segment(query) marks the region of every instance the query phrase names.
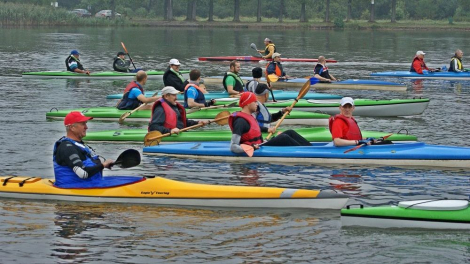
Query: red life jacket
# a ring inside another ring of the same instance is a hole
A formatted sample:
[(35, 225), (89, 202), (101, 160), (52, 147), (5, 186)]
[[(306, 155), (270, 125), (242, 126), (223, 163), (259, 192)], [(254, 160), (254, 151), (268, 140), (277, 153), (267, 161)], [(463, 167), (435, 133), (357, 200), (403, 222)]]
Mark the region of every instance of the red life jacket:
[(126, 87), (124, 91), (124, 93), (126, 93), (130, 91), (130, 90), (134, 88), (138, 88), (142, 93), (143, 94), (145, 94), (143, 88), (137, 83), (135, 82), (137, 81), (133, 81), (129, 83)]
[(425, 63), (423, 59), (418, 58), (418, 56), (415, 56), (413, 59), (410, 70), (410, 72), (417, 72), (416, 70), (415, 70), (413, 66), (415, 61), (418, 60), (420, 64), (421, 70), (421, 72), (419, 72), (417, 73), (422, 73), (422, 69), (423, 70), (428, 70), (428, 68)]
[(336, 115), (329, 118), (329, 129), (331, 134), (332, 130), (333, 122), (337, 119), (339, 119), (343, 121), (348, 127), (348, 131), (344, 137), (342, 137), (342, 139), (351, 140), (362, 140), (363, 138), (360, 130), (355, 119), (352, 117), (348, 118), (343, 115), (339, 114)]
[[(153, 119), (153, 114), (155, 109), (159, 104), (163, 107), (165, 114), (165, 122), (163, 126), (168, 129), (172, 129), (177, 127), (177, 117), (176, 113), (170, 105), (162, 98), (161, 98), (154, 103), (152, 109), (152, 115), (150, 121), (150, 123)], [(177, 106), (181, 114), (181, 117), (185, 128), (187, 126), (186, 123), (187, 119), (186, 118), (186, 113), (184, 108), (181, 104), (177, 103)]]
[(241, 112), (234, 112), (229, 118), (229, 125), (232, 131), (233, 131), (233, 123), (235, 119), (236, 118), (240, 117), (244, 119), (248, 122), (250, 126), (250, 130), (246, 133), (242, 135), (241, 136), (240, 144), (246, 144), (250, 145), (255, 144), (260, 144), (264, 141), (263, 140), (260, 127), (255, 118), (251, 115)]

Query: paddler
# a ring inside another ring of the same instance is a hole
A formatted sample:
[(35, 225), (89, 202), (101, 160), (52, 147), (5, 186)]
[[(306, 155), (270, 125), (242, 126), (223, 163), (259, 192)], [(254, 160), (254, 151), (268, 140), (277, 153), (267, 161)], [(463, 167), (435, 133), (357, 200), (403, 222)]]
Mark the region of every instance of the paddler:
[(200, 107), (198, 108), (207, 107), (214, 105), (216, 101), (213, 99), (209, 101), (206, 101), (205, 96), (207, 92), (205, 87), (203, 83), (201, 83), (201, 72), (196, 69), (192, 69), (189, 74), (190, 78), (189, 82), (186, 86), (184, 92), (184, 107), (187, 108)]
[(226, 91), (232, 96), (240, 96), (240, 95), (244, 90), (244, 83), (242, 79), (241, 79), (239, 75), (240, 67), (240, 62), (235, 60), (230, 63), (230, 67), (229, 72), (226, 72), (223, 79), (223, 85)]
[[(245, 92), (240, 96), (239, 105), (242, 109), (241, 111), (233, 113), (229, 118), (229, 125), (232, 131), (232, 136), (230, 150), (235, 153), (243, 153), (245, 152), (240, 145), (244, 144), (252, 146), (255, 150), (259, 148), (263, 140), (260, 127), (257, 121), (253, 115), (257, 110), (258, 104), (256, 95), (250, 92)], [(310, 142), (293, 130), (287, 130), (273, 138), (263, 144), (265, 146), (311, 146)]]
[(252, 69), (252, 75), (253, 79), (247, 82), (245, 87), (245, 91), (253, 92), (254, 93), (256, 88), (260, 85), (260, 78), (261, 78), (263, 73), (261, 68), (260, 67), (256, 67)]
[(157, 101), (153, 104), (152, 115), (150, 121), (148, 131), (153, 131), (157, 130), (163, 134), (167, 133), (178, 134), (180, 129), (190, 126), (198, 124), (202, 124), (204, 125), (208, 123), (208, 121), (196, 121), (187, 119), (185, 110), (183, 106), (177, 102), (177, 95), (180, 92), (173, 87), (168, 86), (163, 88), (161, 92), (162, 98)]
[(172, 58), (169, 62), (169, 66), (163, 76), (163, 81), (165, 86), (171, 86), (181, 92), (184, 92), (184, 89), (188, 82), (188, 81), (184, 79), (183, 75), (180, 72), (180, 68), (181, 62), (180, 64), (179, 60)]
[(276, 50), (275, 44), (268, 38), (265, 38), (264, 42), (265, 46), (265, 49), (263, 50), (256, 50), (261, 54), (264, 52), (265, 55), (261, 57), (264, 59), (269, 59), (273, 58), (273, 54), (277, 51)]
[(425, 53), (422, 51), (417, 51), (415, 56), (413, 59), (412, 64), (410, 68), (410, 72), (415, 72), (419, 74), (428, 74), (428, 72), (435, 72), (436, 70), (437, 69), (429, 68), (427, 67), (424, 61), (424, 57)]
[(266, 71), (267, 75), (275, 74), (280, 79), (286, 79), (295, 78), (285, 74), (281, 61), (281, 54), (277, 53), (274, 53), (273, 56), (273, 60), (267, 64)]
[(67, 70), (68, 71), (77, 73), (81, 73), (89, 75), (90, 73), (90, 71), (85, 69), (81, 63), (79, 58), (80, 54), (77, 50), (72, 50), (69, 56), (66, 58), (65, 63)]
[(464, 68), (462, 64), (463, 52), (459, 49), (458, 48), (455, 52), (454, 56), (451, 58), (449, 70), (447, 71), (452, 72), (463, 72), (464, 70)]
[(326, 65), (326, 60), (324, 56), (319, 56), (318, 59), (318, 61), (314, 69), (314, 77), (320, 80), (320, 82), (324, 82), (324, 83), (333, 81), (337, 81), (337, 80), (333, 75), (329, 73), (328, 67)]
[(147, 105), (141, 107), (140, 110), (147, 110), (152, 109), (152, 103), (158, 100), (160, 98), (156, 96), (149, 97), (145, 97), (144, 88), (145, 83), (146, 85), (147, 79), (147, 73), (141, 70), (136, 73), (136, 80), (129, 83), (126, 87), (124, 91), (123, 97), (119, 103), (117, 104), (117, 108), (121, 110), (132, 110), (140, 106), (141, 104), (146, 103)]
[(114, 58), (113, 67), (114, 70), (120, 72), (130, 72), (135, 73), (142, 69), (130, 69), (130, 66), (131, 62), (125, 60), (125, 53), (121, 51), (119, 52), (118, 52), (116, 57)]
[(268, 109), (264, 104), (269, 100), (269, 94), (271, 91), (266, 84), (260, 83), (255, 90), (254, 93), (257, 99), (257, 111), (253, 114), (257, 121), (259, 125), (262, 133), (263, 132), (275, 133), (275, 128), (270, 126), (270, 123), (275, 122), (281, 118), (284, 114), (284, 113), (292, 111), (292, 107), (287, 107), (282, 109), (275, 114), (271, 114)]

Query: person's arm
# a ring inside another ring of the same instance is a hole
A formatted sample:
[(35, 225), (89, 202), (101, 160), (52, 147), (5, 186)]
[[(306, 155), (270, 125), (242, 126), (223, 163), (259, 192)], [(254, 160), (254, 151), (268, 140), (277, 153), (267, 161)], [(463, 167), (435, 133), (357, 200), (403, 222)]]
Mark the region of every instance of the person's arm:
[(198, 107), (202, 108), (202, 107), (206, 106), (204, 104), (195, 102), (195, 100), (198, 96), (198, 92), (195, 87), (191, 87), (186, 91), (187, 99), (187, 103), (189, 108)]
[(336, 81), (338, 80), (330, 73), (329, 76), (330, 74), (331, 80)]
[(352, 140), (342, 139), (343, 136), (344, 138), (343, 131), (345, 128), (346, 124), (342, 120), (338, 119), (336, 119), (333, 123), (331, 131), (332, 136), (334, 145), (337, 146), (346, 146), (357, 145), (359, 141), (355, 140)]
[(234, 77), (230, 76), (228, 76), (225, 81), (225, 83), (227, 87), (227, 91), (229, 94), (230, 95), (240, 95), (240, 93), (239, 92), (234, 90), (235, 85), (236, 81)]
[(169, 73), (167, 77), (165, 82), (165, 86), (171, 86), (178, 90), (178, 91), (183, 92), (184, 92), (185, 84), (186, 83), (182, 82), (180, 78), (174, 74)]
[(202, 123), (208, 123), (206, 122), (199, 121), (187, 119), (186, 123), (186, 127), (192, 126), (195, 125)]
[(91, 166), (84, 166), (81, 158), (86, 159), (83, 155), (71, 142), (67, 141), (63, 141), (57, 148), (56, 156), (56, 160), (58, 164), (63, 166), (67, 166), (73, 170), (78, 177), (82, 179), (86, 179), (91, 176), (92, 176), (101, 171), (106, 167), (109, 168), (110, 161), (103, 165), (99, 159), (94, 160), (95, 165)]
[(150, 97), (145, 97), (145, 95), (141, 94), (138, 97), (137, 95), (137, 99), (143, 103), (148, 103), (146, 104), (152, 103), (160, 99), (161, 97), (154, 96)]
[(154, 111), (151, 122), (149, 126), (149, 131), (154, 131), (156, 130), (161, 132), (162, 134), (169, 133), (172, 131), (162, 125), (165, 123), (165, 113), (162, 107), (160, 106), (159, 106), (155, 108)]

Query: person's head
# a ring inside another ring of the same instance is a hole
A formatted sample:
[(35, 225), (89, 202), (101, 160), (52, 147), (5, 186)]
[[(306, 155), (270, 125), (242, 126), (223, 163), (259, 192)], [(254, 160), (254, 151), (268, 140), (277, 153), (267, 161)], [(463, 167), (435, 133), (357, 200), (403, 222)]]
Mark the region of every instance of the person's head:
[(319, 56), (318, 59), (318, 63), (323, 64), (327, 61), (326, 60), (324, 56)]
[(353, 98), (349, 97), (343, 97), (340, 101), (340, 107), (339, 105), (340, 113), (343, 115), (347, 117), (352, 117), (352, 114), (355, 108)]
[(461, 59), (462, 59), (463, 55), (463, 52), (459, 49), (458, 48), (455, 52), (455, 57)]
[(264, 42), (266, 46), (267, 45), (271, 43), (273, 42), (268, 38), (265, 38)]
[(419, 59), (423, 59), (425, 54), (423, 51), (417, 51), (416, 53), (416, 57), (421, 58)]
[(122, 59), (126, 58), (125, 57), (125, 53), (121, 51), (117, 53), (117, 57), (121, 58)]
[(277, 53), (273, 53), (272, 57), (274, 61), (278, 61), (277, 62), (281, 61), (281, 54), (276, 52)]
[(253, 68), (252, 71), (252, 77), (255, 78), (261, 78), (263, 74), (263, 72), (261, 68), (259, 67), (255, 67), (257, 68)]
[(80, 56), (80, 52), (79, 54), (78, 50), (72, 50), (70, 54), (77, 58)]
[(67, 137), (77, 141), (81, 141), (83, 137), (87, 136), (86, 135), (86, 130), (88, 129), (87, 125), (87, 121), (93, 119), (92, 117), (87, 117), (83, 115), (83, 113), (77, 111), (73, 111), (66, 115), (66, 116), (64, 120), (64, 124), (66, 128)]
[(230, 67), (230, 72), (232, 72), (236, 74), (238, 74), (240, 70), (240, 62), (236, 60), (232, 61), (231, 60)]
[(136, 74), (136, 81), (143, 85), (145, 85), (147, 80), (147, 73), (145, 71), (141, 70), (139, 70)]
[(257, 99), (256, 95), (250, 92), (243, 92), (239, 100), (239, 105), (242, 109), (242, 111), (245, 111), (251, 113), (249, 114), (256, 112), (257, 108)]
[(181, 93), (173, 87), (171, 86), (167, 86), (163, 88), (161, 92), (163, 98), (172, 104), (175, 105), (177, 104), (177, 94)]
[(199, 80), (201, 75), (201, 72), (199, 70), (195, 69), (194, 69), (190, 71), (189, 76), (191, 81), (195, 81), (195, 82)]
[(254, 93), (256, 96), (258, 101), (262, 102), (260, 103), (265, 103), (269, 98), (270, 89), (269, 88), (266, 84), (260, 83), (256, 88), (254, 92)]
[(175, 59), (171, 59), (169, 62), (170, 67), (174, 70), (177, 71), (179, 71), (180, 65), (181, 65), (179, 61), (180, 60)]

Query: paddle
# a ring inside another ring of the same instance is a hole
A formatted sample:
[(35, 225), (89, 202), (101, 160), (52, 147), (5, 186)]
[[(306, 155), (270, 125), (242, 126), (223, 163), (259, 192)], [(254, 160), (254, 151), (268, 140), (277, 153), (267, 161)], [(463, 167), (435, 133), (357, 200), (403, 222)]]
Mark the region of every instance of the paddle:
[[(358, 149), (362, 147), (363, 146), (368, 145), (365, 143), (363, 143), (359, 145), (345, 151), (343, 152), (346, 153), (347, 153)], [(389, 137), (393, 135), (393, 134), (393, 133), (380, 138), (379, 140), (382, 141), (386, 140)]]
[(208, 107), (204, 107), (200, 108), (196, 107), (190, 109), (186, 111), (186, 114), (190, 114), (194, 112), (196, 112), (202, 110), (210, 109), (223, 108), (235, 106), (235, 105), (239, 102), (235, 101), (234, 102), (227, 104), (212, 106)]
[(133, 167), (139, 165), (141, 161), (141, 157), (139, 151), (138, 151), (134, 149), (127, 149), (119, 155), (115, 162), (109, 166), (110, 170), (114, 165), (119, 165), (120, 168), (128, 168)]
[[(129, 112), (127, 112), (121, 115), (119, 119), (119, 123), (121, 123), (128, 117), (133, 113), (137, 111), (143, 107), (144, 106), (148, 104), (146, 103), (139, 105), (138, 107), (133, 110)], [(152, 96), (152, 97), (158, 94), (158, 90), (157, 92), (155, 92)]]
[(266, 76), (266, 78), (268, 83), (273, 82), (277, 82), (279, 78), (279, 76), (277, 76), (277, 75), (273, 73), (274, 74), (270, 74)]
[(137, 69), (133, 61), (126, 48), (123, 42), (121, 42), (121, 44), (124, 50), (128, 56), (135, 70), (136, 69)]
[[(168, 133), (162, 134), (158, 131), (152, 131), (148, 133), (147, 133), (144, 139), (144, 145), (147, 146), (153, 146), (160, 143), (162, 137), (170, 136), (173, 133)], [(215, 122), (219, 125), (226, 125), (228, 122), (227, 118), (228, 119), (230, 115), (230, 111), (223, 111), (218, 114), (217, 115), (215, 119), (210, 121), (209, 122), (208, 124)], [(204, 126), (204, 124), (199, 124), (188, 127), (178, 130), (181, 132), (187, 131), (191, 129), (198, 128)]]
[(261, 55), (262, 58), (262, 55), (258, 50), (255, 44), (253, 42), (252, 44), (251, 42), (250, 47), (256, 51), (257, 53)]

